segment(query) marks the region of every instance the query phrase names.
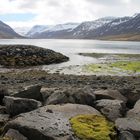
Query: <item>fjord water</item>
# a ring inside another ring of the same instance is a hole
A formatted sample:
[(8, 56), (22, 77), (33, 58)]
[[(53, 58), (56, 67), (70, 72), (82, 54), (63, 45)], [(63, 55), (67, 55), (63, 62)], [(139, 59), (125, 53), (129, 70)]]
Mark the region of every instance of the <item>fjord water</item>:
[(80, 65), (88, 64), (92, 63), (96, 63), (98, 60), (95, 58), (87, 57), (78, 55), (78, 53), (113, 53), (132, 54), (140, 54), (140, 42), (121, 41), (108, 41), (90, 40), (67, 40), (49, 39), (1, 39), (0, 42), (0, 44), (23, 44), (34, 45), (46, 48), (51, 49), (55, 51), (60, 52), (64, 54), (69, 57), (70, 57), (70, 61), (64, 63), (47, 66), (44, 66), (41, 68), (46, 69), (50, 69), (56, 71), (61, 68), (61, 69), (65, 67)]

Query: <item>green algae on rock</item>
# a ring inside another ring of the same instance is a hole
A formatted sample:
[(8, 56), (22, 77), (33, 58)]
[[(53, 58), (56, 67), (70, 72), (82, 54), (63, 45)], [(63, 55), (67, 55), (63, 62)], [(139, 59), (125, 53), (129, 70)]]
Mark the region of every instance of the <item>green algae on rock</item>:
[(74, 117), (70, 119), (70, 124), (71, 122), (72, 129), (76, 135), (76, 136), (82, 140), (115, 140), (116, 138), (116, 132), (115, 132), (113, 123), (110, 122), (106, 120), (106, 118), (101, 116), (93, 115), (80, 115), (75, 117)]

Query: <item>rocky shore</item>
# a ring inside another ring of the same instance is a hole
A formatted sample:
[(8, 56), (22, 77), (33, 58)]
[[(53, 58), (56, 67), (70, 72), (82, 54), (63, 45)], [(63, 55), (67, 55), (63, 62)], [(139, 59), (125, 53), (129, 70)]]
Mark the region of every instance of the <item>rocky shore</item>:
[(45, 49), (43, 48), (30, 45), (0, 45), (0, 65), (8, 67), (24, 67), (31, 66), (44, 65), (56, 63), (64, 62), (69, 60), (69, 58), (60, 53), (58, 53), (48, 49)]
[(44, 71), (36, 71), (31, 70), (27, 71), (15, 71), (8, 73), (1, 73), (0, 76), (0, 122), (1, 130), (0, 128), (1, 140), (69, 140), (140, 140), (140, 111), (139, 107), (140, 103), (140, 77), (138, 76), (121, 77), (113, 76), (81, 76), (69, 75), (49, 74)]

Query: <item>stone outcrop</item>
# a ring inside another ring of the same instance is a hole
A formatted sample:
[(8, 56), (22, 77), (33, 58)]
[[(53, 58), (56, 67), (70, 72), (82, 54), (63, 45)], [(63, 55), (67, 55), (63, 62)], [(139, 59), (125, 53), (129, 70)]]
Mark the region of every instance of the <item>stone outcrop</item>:
[(96, 97), (97, 100), (104, 99), (114, 99), (115, 101), (115, 99), (124, 101), (125, 103), (127, 100), (119, 91), (115, 90), (108, 89), (106, 90), (96, 90), (94, 93)]
[(42, 86), (38, 85), (30, 85), (32, 86), (27, 86), (22, 89), (18, 90), (15, 92), (11, 91), (11, 93), (9, 93), (11, 96), (23, 98), (33, 99), (37, 100), (42, 101), (42, 94), (40, 92)]
[(47, 49), (39, 47), (28, 45), (1, 45), (0, 48), (0, 65), (6, 66), (9, 67), (22, 67), (31, 66), (44, 65), (48, 65), (48, 64), (64, 62), (69, 60), (69, 58), (60, 53), (58, 53), (54, 51)]
[(45, 106), (34, 111), (28, 113), (22, 114), (13, 120), (9, 122), (8, 123), (5, 127), (5, 131), (9, 129), (15, 129), (17, 130), (26, 137), (30, 140), (67, 140), (72, 138), (73, 137), (73, 133), (71, 130), (71, 128), (69, 120), (72, 117), (82, 114), (91, 114), (101, 116), (101, 114), (95, 109), (89, 106), (84, 105), (72, 104), (67, 104), (63, 105), (51, 105)]
[(6, 111), (8, 112), (10, 116), (15, 116), (19, 114), (31, 111), (36, 109), (40, 107), (41, 107), (41, 103), (38, 101), (31, 99), (18, 98), (10, 97), (6, 96), (5, 98), (4, 96), (4, 103), (6, 107)]
[(120, 100), (116, 100), (102, 99), (103, 100), (98, 100), (96, 103), (96, 109), (97, 109), (105, 116), (109, 119), (109, 120), (114, 121), (118, 118), (122, 117), (125, 112), (125, 104), (124, 102)]
[(95, 99), (95, 94), (94, 96), (93, 91), (92, 89), (88, 87), (89, 88), (71, 88), (57, 89), (53, 91), (55, 92), (52, 92), (52, 93), (47, 99), (45, 102), (45, 104), (56, 104), (71, 103), (90, 105), (93, 106)]

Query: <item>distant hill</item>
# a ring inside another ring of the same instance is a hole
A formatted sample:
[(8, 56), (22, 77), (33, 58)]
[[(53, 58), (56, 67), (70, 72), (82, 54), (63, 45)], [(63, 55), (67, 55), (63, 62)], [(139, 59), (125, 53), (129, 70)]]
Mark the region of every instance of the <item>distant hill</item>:
[(18, 38), (22, 38), (22, 36), (21, 36), (17, 33), (9, 26), (1, 21), (0, 22), (0, 38), (3, 39), (9, 39)]

